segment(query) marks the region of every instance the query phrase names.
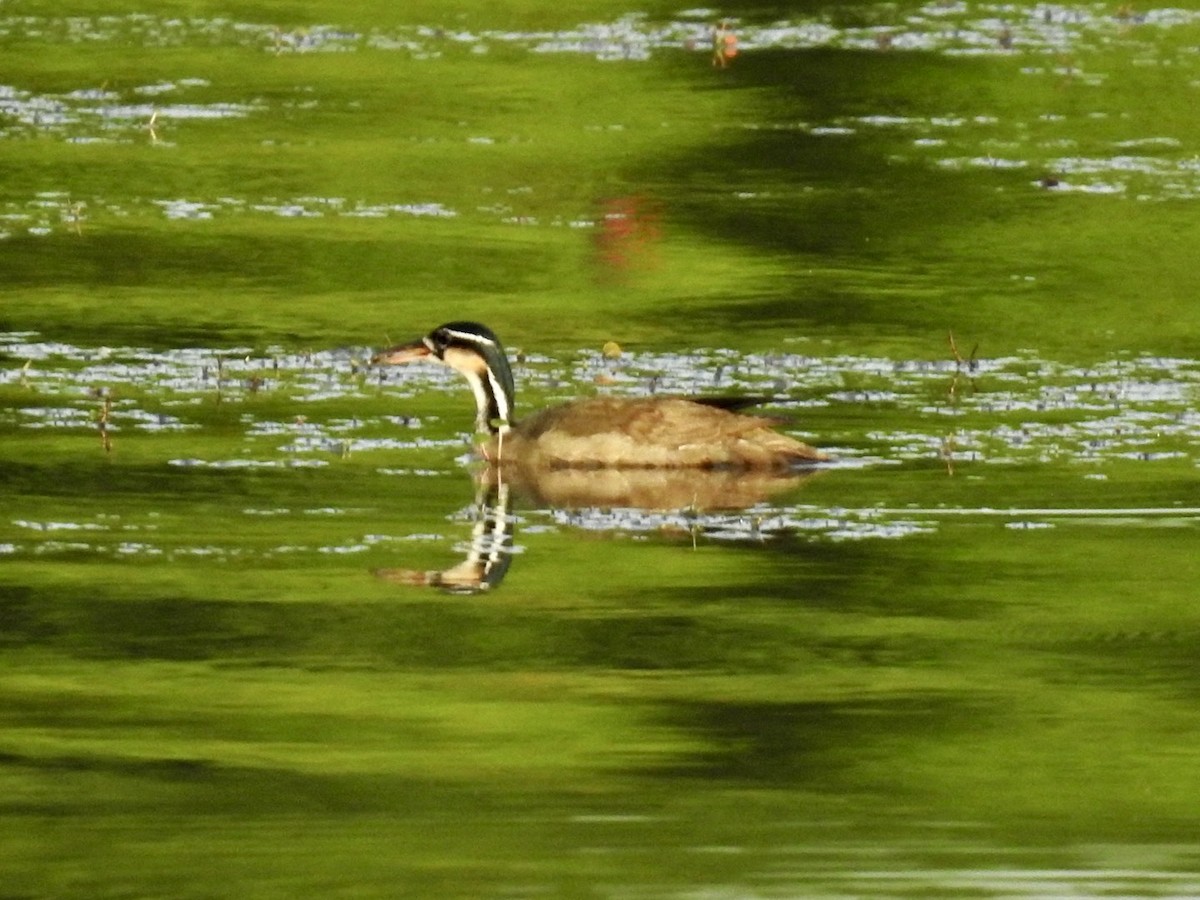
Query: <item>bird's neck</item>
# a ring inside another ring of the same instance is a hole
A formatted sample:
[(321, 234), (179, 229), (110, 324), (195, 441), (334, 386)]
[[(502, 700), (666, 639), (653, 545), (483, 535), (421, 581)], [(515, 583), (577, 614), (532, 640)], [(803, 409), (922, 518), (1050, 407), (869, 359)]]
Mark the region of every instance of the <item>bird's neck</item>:
[(477, 432), (492, 434), (507, 433), (512, 424), (513, 400), (510, 388), (511, 378), (507, 381), (490, 367), (484, 366), (477, 370), (464, 371), (475, 398), (477, 407), (476, 428)]
[(466, 378), (471, 387), (477, 405), (476, 428), (481, 433), (496, 434), (512, 425), (515, 387), (512, 371), (502, 347), (496, 342), (491, 342), (478, 351), (450, 347), (444, 351), (441, 357), (442, 362), (459, 372)]

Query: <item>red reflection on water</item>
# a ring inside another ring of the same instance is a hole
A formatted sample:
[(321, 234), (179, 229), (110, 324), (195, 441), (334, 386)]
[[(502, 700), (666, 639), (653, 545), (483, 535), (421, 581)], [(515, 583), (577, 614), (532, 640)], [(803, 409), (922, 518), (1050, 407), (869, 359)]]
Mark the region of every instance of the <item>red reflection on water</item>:
[(656, 203), (637, 194), (603, 201), (595, 238), (597, 258), (603, 272), (609, 275), (622, 275), (633, 269), (642, 269), (653, 265), (656, 260), (656, 246), (661, 237), (661, 213)]
[(719, 68), (727, 68), (729, 61), (738, 54), (737, 38), (730, 26), (728, 21), (722, 21), (714, 27), (712, 34), (713, 66)]

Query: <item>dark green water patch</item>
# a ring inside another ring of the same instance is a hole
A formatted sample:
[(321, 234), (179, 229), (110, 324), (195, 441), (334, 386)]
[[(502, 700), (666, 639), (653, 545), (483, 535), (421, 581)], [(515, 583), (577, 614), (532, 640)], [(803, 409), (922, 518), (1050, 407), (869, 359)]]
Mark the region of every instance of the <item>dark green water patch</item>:
[(686, 777), (710, 781), (757, 784), (768, 787), (803, 786), (821, 793), (853, 793), (855, 786), (841, 782), (844, 767), (853, 767), (855, 759), (879, 754), (887, 743), (937, 739), (938, 734), (981, 726), (990, 716), (982, 698), (971, 701), (956, 697), (914, 696), (892, 697), (882, 701), (762, 703), (745, 702), (683, 703), (663, 709), (663, 716), (675, 726), (697, 734), (705, 748), (678, 768), (661, 774), (667, 777)]

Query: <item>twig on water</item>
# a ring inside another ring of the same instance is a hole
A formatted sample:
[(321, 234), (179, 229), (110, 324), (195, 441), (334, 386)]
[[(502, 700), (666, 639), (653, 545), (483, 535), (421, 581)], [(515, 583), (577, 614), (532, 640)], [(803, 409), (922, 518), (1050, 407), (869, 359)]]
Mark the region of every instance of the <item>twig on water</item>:
[(956, 432), (952, 432), (943, 439), (940, 448), (939, 453), (946, 466), (948, 476), (954, 476), (954, 453), (957, 436)]
[(977, 370), (978, 365), (977, 354), (979, 347), (978, 341), (974, 346), (969, 357), (964, 359), (958, 349), (953, 330), (948, 330), (948, 339), (950, 348), (957, 365), (960, 367), (966, 366), (967, 370), (973, 373)]
[(86, 205), (83, 201), (73, 203), (70, 209), (70, 219), (72, 229), (77, 236), (82, 236), (83, 228), (84, 212)]
[(111, 453), (112, 449), (112, 442), (109, 427), (112, 405), (112, 395), (107, 389), (98, 389), (97, 393), (102, 401), (101, 408), (98, 418), (98, 428), (101, 440), (101, 445), (106, 454)]
[(977, 351), (979, 347), (978, 341), (973, 347), (969, 357), (964, 358), (958, 348), (954, 334), (951, 329), (948, 333), (948, 340), (951, 353), (956, 364), (956, 369), (948, 389), (951, 400), (956, 398), (959, 375), (966, 371), (971, 377), (970, 383), (973, 392), (976, 388), (974, 376), (978, 369)]
[[(974, 377), (978, 370), (978, 362), (977, 355), (979, 347), (978, 342), (973, 346), (969, 356), (964, 358), (958, 347), (953, 331), (948, 329), (948, 340), (950, 351), (955, 362), (955, 370), (948, 388), (948, 393), (951, 403), (956, 402), (959, 377), (965, 373), (968, 377), (972, 393), (977, 389)], [(954, 456), (957, 443), (957, 432), (952, 432), (943, 439), (939, 451), (939, 455), (945, 464), (948, 476), (955, 475)]]

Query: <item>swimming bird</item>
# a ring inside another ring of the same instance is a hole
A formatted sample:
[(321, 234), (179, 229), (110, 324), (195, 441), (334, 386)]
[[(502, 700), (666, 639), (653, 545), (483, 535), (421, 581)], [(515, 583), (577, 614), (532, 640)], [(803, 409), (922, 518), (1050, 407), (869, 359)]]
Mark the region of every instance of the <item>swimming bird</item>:
[(372, 358), (375, 364), (399, 364), (433, 358), (461, 373), (471, 386), (477, 405), (476, 430), (488, 436), (481, 451), (489, 462), (543, 469), (602, 468), (784, 469), (829, 459), (823, 452), (773, 429), (779, 420), (738, 412), (759, 401), (745, 398), (667, 397), (622, 398), (603, 396), (583, 399), (548, 408), (518, 421), (514, 417), (515, 380), (504, 348), (493, 331), (475, 322), (457, 321), (441, 325), (421, 339), (381, 351)]

